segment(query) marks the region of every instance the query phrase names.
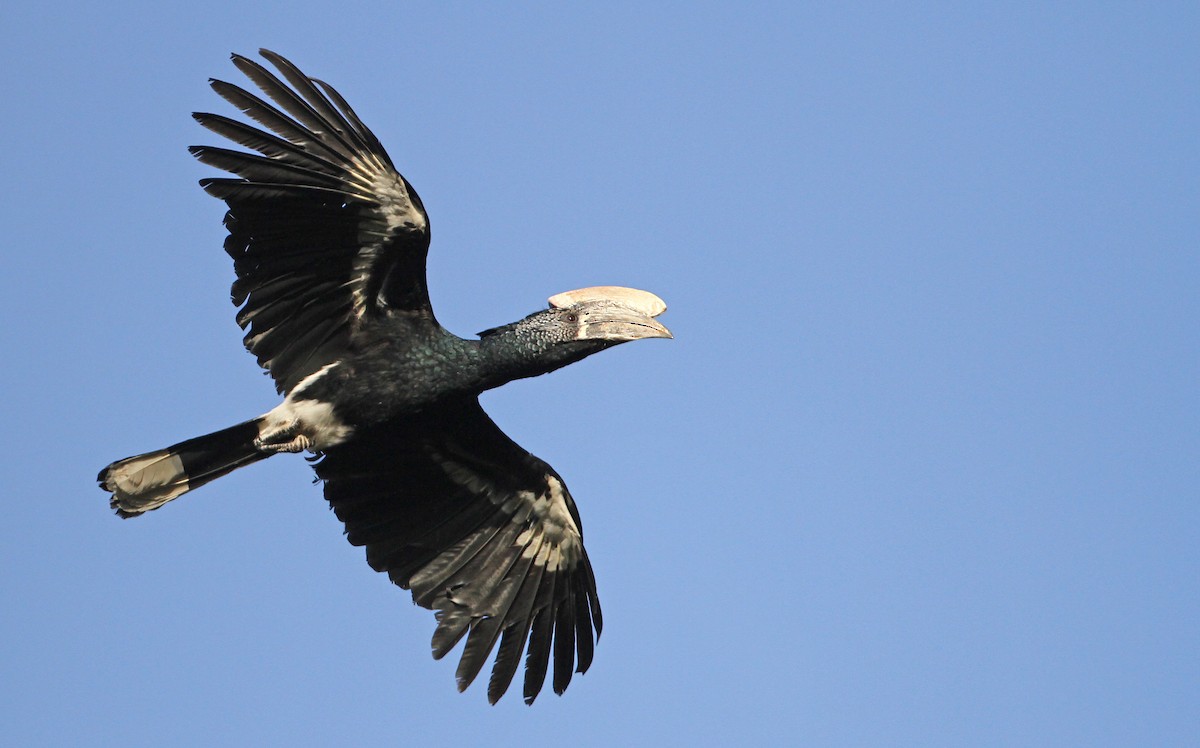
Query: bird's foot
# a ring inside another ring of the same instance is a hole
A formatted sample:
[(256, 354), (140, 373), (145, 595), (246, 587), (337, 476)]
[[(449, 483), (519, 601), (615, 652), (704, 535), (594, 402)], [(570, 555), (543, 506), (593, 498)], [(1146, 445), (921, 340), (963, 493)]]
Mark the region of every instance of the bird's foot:
[(299, 419), (294, 419), (283, 426), (263, 433), (253, 441), (255, 448), (262, 452), (275, 453), (285, 452), (292, 453), (304, 451), (311, 446), (311, 439), (306, 435), (297, 433), (299, 426)]
[(289, 453), (294, 453), (301, 452), (309, 448), (311, 444), (311, 438), (302, 434), (296, 436), (289, 441), (280, 443), (278, 442), (260, 444), (256, 443), (256, 447), (261, 451), (276, 453), (284, 452)]

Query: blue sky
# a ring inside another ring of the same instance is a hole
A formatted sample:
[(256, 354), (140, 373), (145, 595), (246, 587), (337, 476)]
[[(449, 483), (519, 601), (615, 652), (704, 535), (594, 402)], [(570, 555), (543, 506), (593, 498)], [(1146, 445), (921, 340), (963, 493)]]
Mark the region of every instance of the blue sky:
[[(1191, 745), (1200, 731), (1200, 375), (1200, 45), (1200, 13), (1192, 3), (932, 4), (482, 4), (210, 2), (202, 7), (116, 2), (10, 3), (0, 21), (7, 268), (2, 279), (7, 519), (0, 551), (6, 603), (0, 613), (1, 723), (11, 744), (153, 746), (391, 744), (526, 745)], [(548, 693), (529, 709), (514, 694), (490, 708), (480, 687), (456, 694), (452, 665), (427, 656), (434, 621), (346, 545), (303, 460), (279, 458), (237, 473), (140, 520), (118, 521), (92, 479), (102, 464), (261, 414), (276, 402), (234, 325), (219, 205), (194, 184), (213, 172), (189, 158), (185, 146), (213, 140), (187, 114), (228, 110), (206, 86), (207, 77), (237, 78), (228, 52), (279, 51), (344, 93), (419, 191), (431, 216), (430, 286), (440, 321), (463, 336), (529, 314), (556, 291), (608, 282), (647, 288), (667, 299), (674, 341), (625, 345), (572, 367), (487, 394), (483, 405), (510, 435), (559, 469), (580, 504), (606, 618), (594, 668), (559, 699)]]

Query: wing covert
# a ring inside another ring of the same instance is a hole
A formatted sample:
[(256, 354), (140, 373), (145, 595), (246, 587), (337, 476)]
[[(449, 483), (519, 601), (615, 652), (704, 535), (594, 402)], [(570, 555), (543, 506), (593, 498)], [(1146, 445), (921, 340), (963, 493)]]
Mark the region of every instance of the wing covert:
[(488, 689), (488, 700), (494, 703), (508, 688), (527, 649), (523, 692), (526, 703), (533, 703), (552, 664), (554, 692), (563, 693), (574, 672), (586, 672), (592, 661), (594, 641), (603, 626), (593, 573), (584, 548), (578, 512), (565, 484), (552, 468), (511, 441), (488, 417), (473, 397), (405, 421), (356, 435), (356, 439), (328, 450), (315, 467), (327, 497), (354, 545), (365, 546), (368, 563), (403, 588), (411, 590), (415, 603), (435, 611), (437, 624), (432, 643), (434, 657), (440, 659), (466, 638), (456, 676), (461, 691), (476, 678), (495, 648), (496, 654)]
[(198, 113), (193, 116), (207, 129), (257, 153), (199, 145), (189, 149), (201, 162), (232, 173), (237, 177), (202, 179), (205, 191), (227, 202), (225, 249), (233, 259), (237, 276), (231, 291), (246, 347), (270, 373), (283, 393), (323, 366), (337, 360), (356, 331), (383, 310), (432, 316), (424, 271), (430, 231), (424, 207), (412, 186), (397, 172), (384, 148), (339, 94), (329, 85), (306, 76), (282, 56), (259, 50), (281, 73), (283, 80), (249, 58), (233, 55), (233, 62), (275, 105), (233, 84), (212, 80), (213, 90), (265, 129), (215, 114)]

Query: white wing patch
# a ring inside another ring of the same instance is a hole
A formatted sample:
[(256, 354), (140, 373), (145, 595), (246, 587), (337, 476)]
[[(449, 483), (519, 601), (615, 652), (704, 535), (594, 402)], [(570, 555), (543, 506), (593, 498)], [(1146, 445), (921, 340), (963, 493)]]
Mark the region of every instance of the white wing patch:
[(551, 474), (545, 475), (545, 489), (539, 492), (525, 490), (512, 493), (504, 490), (472, 469), (436, 453), (434, 459), (454, 482), (474, 493), (483, 495), (511, 516), (510, 522), (527, 525), (516, 539), (515, 544), (523, 547), (522, 556), (527, 559), (535, 555), (534, 563), (552, 571), (574, 567), (581, 559), (583, 546), (580, 529), (573, 519), (568, 507), (565, 488), (561, 481)]
[(376, 196), (385, 219), (389, 233), (401, 230), (422, 233), (428, 229), (427, 220), (422, 211), (418, 210), (412, 201), (405, 184), (399, 175), (392, 171), (381, 169), (376, 175), (372, 185), (372, 191)]
[[(385, 165), (372, 153), (357, 157), (352, 163), (349, 172), (353, 177), (353, 185), (359, 189), (358, 196), (368, 203), (373, 203), (383, 219), (384, 227), (382, 231), (365, 224), (357, 237), (362, 249), (354, 260), (355, 277), (361, 279), (370, 277), (373, 265), (379, 260), (381, 247), (390, 239), (400, 233), (422, 234), (428, 232), (428, 221), (424, 214), (413, 202), (403, 179), (394, 171)], [(366, 291), (360, 279), (352, 288), (352, 315), (357, 319), (362, 319), (368, 304)]]

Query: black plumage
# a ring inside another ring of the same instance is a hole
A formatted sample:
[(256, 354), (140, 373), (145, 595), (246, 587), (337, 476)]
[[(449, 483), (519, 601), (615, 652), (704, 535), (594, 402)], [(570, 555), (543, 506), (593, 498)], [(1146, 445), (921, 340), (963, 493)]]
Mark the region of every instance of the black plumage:
[(495, 650), (487, 697), (494, 703), (510, 686), (525, 652), (524, 698), (532, 704), (549, 672), (557, 694), (590, 665), (602, 622), (594, 577), (584, 546), (578, 510), (562, 479), (550, 466), (509, 440), (477, 403), (480, 392), (515, 379), (543, 374), (625, 341), (671, 335), (654, 318), (666, 308), (653, 294), (614, 286), (559, 293), (544, 310), (464, 340), (439, 326), (430, 304), (425, 274), (430, 224), (420, 199), (368, 128), (331, 86), (306, 76), (280, 55), (261, 50), (283, 79), (250, 59), (234, 55), (233, 62), (273, 103), (225, 81), (211, 81), (214, 91), (267, 130), (216, 114), (193, 115), (206, 129), (254, 152), (198, 145), (190, 150), (199, 160), (236, 176), (202, 179), (203, 189), (227, 203), (225, 251), (233, 258), (236, 278), (231, 291), (246, 346), (273, 378), (284, 402), (256, 419), (160, 450), (113, 462), (97, 476), (119, 516), (136, 517), (220, 476), (280, 452), (311, 451), (327, 498), (353, 544), (365, 548), (369, 565), (412, 593), (415, 602), (436, 612), (433, 655), (440, 659), (465, 639), (456, 677), (460, 691), (472, 683)]

